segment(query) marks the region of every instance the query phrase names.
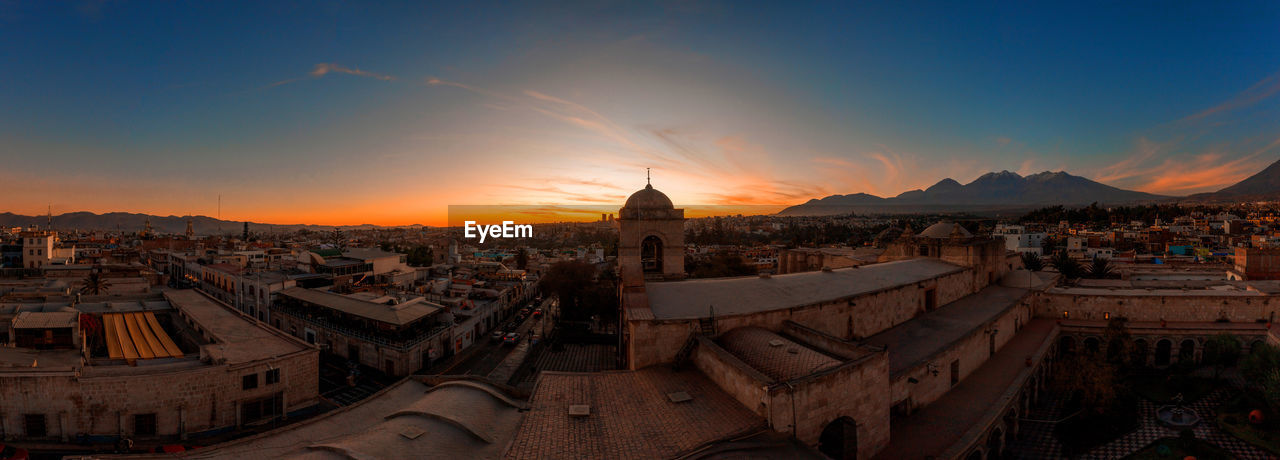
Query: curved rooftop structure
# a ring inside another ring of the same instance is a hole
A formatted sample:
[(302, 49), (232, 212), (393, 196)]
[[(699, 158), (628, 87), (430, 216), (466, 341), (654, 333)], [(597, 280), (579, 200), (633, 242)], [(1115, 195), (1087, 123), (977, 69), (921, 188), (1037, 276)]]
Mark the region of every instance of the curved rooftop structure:
[(632, 194), (627, 200), (619, 212), (619, 219), (649, 219), (662, 220), (683, 218), (683, 210), (674, 208), (672, 201), (663, 193), (653, 188), (651, 184), (647, 184), (644, 188)]
[(944, 221), (933, 224), (922, 231), (915, 236), (921, 237), (942, 239), (951, 238), (955, 233), (959, 233), (959, 236), (965, 238), (972, 237), (972, 234), (957, 223)]
[(502, 457), (519, 426), (524, 403), (511, 399), (492, 387), (470, 382), (446, 382), (431, 388), (413, 379), (407, 379), (358, 404), (337, 410), (315, 418), (250, 437), (190, 452), (186, 458), (266, 458), (333, 460), (364, 459), (452, 459), (460, 458), (495, 459)]
[(651, 184), (647, 184), (645, 188), (634, 193), (625, 201), (624, 209), (675, 209), (672, 201), (663, 193), (653, 188)]

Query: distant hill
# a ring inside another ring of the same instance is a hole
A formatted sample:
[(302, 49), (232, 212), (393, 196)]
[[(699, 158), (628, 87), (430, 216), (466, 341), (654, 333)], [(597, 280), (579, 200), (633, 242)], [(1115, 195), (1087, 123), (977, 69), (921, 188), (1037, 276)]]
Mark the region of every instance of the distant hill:
[[(165, 234), (181, 234), (185, 232), (188, 219), (192, 222), (193, 230), (197, 235), (240, 234), (243, 230), (244, 221), (220, 220), (205, 216), (160, 216), (135, 213), (113, 212), (101, 214), (86, 212), (72, 212), (52, 216), (53, 229), (76, 230), (97, 230), (133, 232), (141, 231), (149, 218), (154, 232)], [(250, 222), (249, 226), (250, 232), (288, 232), (306, 229), (317, 231), (331, 231), (335, 226), (296, 224), (271, 224)], [(0, 214), (0, 227), (28, 227), (33, 226), (46, 227), (49, 220), (48, 216), (25, 216), (6, 212)], [(344, 230), (381, 228), (378, 226), (365, 224), (356, 226), (341, 226), (335, 227)]]
[(1267, 200), (1280, 199), (1280, 159), (1259, 172), (1233, 185), (1215, 192), (1192, 195), (1188, 199), (1194, 201), (1208, 201), (1254, 199), (1263, 199)]
[(946, 211), (975, 211), (1028, 208), (1049, 205), (1081, 205), (1095, 202), (1113, 204), (1158, 201), (1169, 197), (1117, 188), (1063, 172), (1044, 172), (1024, 177), (1009, 171), (987, 173), (966, 185), (949, 178), (944, 179), (924, 190), (912, 190), (888, 199), (863, 193), (828, 196), (784, 209), (778, 215), (825, 215), (855, 213), (906, 213)]

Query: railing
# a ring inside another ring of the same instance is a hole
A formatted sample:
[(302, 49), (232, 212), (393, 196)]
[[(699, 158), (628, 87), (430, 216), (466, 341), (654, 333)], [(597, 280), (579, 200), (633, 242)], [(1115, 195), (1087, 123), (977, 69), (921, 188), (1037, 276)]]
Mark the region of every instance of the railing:
[(449, 329), (449, 325), (439, 325), (427, 329), (421, 334), (409, 339), (391, 339), (362, 330), (342, 325), (320, 318), (311, 317), (297, 309), (277, 306), (271, 309), (272, 313), (283, 314), (301, 321), (306, 322), (339, 334), (390, 347), (403, 350), (436, 337)]

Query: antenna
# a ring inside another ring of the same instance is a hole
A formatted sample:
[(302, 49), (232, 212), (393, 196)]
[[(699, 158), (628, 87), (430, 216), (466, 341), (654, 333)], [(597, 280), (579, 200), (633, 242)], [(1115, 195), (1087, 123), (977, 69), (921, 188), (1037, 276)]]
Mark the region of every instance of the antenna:
[(218, 230), (220, 237), (221, 235), (221, 194), (219, 194), (218, 197), (217, 220), (218, 218)]
[(651, 168), (646, 168), (646, 185), (651, 185)]

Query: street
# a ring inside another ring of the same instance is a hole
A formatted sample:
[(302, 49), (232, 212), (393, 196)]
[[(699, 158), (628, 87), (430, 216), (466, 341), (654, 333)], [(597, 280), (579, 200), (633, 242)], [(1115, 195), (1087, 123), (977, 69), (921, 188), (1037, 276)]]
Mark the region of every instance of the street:
[[(478, 341), (460, 355), (441, 363), (429, 370), (422, 372), (428, 375), (471, 375), (486, 376), (496, 368), (516, 347), (509, 345), (503, 345), (502, 341), (493, 339), (488, 334), (493, 331), (488, 331), (485, 336)], [(520, 335), (520, 341), (529, 341), (531, 331), (542, 333), (545, 324), (550, 324), (549, 315), (545, 314), (539, 318), (535, 318), (531, 315), (522, 322), (516, 330)], [(551, 299), (546, 299), (540, 305), (546, 313), (551, 303)], [(498, 326), (504, 326), (506, 322)]]

